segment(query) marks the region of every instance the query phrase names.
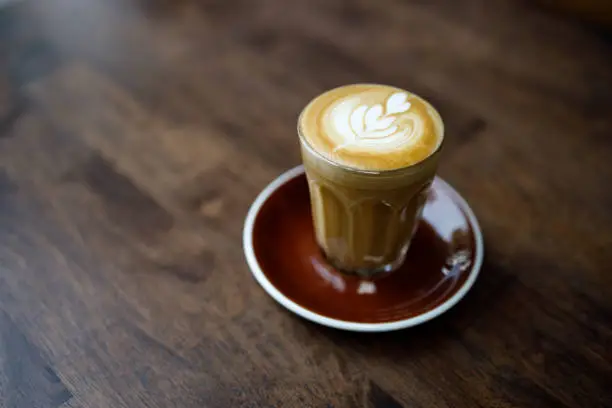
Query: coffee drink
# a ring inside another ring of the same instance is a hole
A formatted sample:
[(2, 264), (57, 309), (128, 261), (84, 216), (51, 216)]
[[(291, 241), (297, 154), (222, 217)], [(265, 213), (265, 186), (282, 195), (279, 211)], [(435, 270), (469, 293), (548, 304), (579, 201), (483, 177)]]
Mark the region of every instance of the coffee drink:
[(414, 94), (394, 87), (369, 84), (355, 84), (330, 90), (311, 101), (301, 114), (298, 123), (302, 155), (309, 184), (314, 225), (317, 241), (329, 261), (340, 270), (367, 276), (396, 269), (403, 262), (427, 195), (428, 188), (434, 178), (444, 133), (443, 123), (438, 113), (428, 102)]

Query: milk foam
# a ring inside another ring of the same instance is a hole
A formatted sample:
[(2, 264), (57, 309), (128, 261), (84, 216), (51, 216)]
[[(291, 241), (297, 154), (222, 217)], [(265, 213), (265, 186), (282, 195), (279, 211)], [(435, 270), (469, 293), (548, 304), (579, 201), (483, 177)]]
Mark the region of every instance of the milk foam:
[(357, 84), (337, 88), (327, 92), (314, 99), (301, 114), (299, 125), (300, 133), (304, 141), (314, 150), (328, 159), (342, 165), (369, 170), (387, 170), (409, 166), (423, 160), (438, 148), (443, 138), (443, 127), (441, 119), (433, 107), (421, 98), (408, 92), (390, 86)]

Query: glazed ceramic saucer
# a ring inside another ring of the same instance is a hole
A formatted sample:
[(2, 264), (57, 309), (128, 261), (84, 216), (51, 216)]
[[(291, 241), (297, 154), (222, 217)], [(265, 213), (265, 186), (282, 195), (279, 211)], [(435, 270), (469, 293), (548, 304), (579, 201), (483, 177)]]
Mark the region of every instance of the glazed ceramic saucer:
[(467, 294), (477, 278), (483, 258), (483, 246), (481, 233), (477, 220), (468, 205), (454, 189), (440, 178), (434, 180), (419, 226), (412, 241), (405, 263), (396, 272), (371, 280), (347, 275), (336, 270), (326, 261), (315, 241), (310, 209), (308, 186), (303, 167), (299, 166), (284, 173), (265, 188), (256, 199), (249, 210), (244, 227), (243, 242), (247, 262), (256, 280), (268, 294), (283, 306), (304, 318), (323, 325), (345, 330), (379, 332), (407, 328), (435, 318), (453, 306)]

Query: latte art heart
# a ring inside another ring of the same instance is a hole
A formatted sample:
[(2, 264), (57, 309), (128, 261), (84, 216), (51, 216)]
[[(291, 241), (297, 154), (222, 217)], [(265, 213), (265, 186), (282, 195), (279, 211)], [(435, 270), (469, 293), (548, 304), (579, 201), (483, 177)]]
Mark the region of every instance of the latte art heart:
[(379, 85), (362, 85), (358, 84), (334, 89), (316, 98), (307, 107), (301, 115), (299, 126), (303, 139), (319, 153), (331, 160), (347, 166), (372, 170), (383, 170), (407, 166), (422, 160), (436, 150), (442, 139), (443, 128), (441, 120), (435, 109), (420, 97), (397, 88)]
[[(339, 138), (335, 151), (342, 149), (361, 148), (366, 147), (378, 151), (393, 150), (413, 140), (421, 125), (419, 117), (409, 112), (411, 105), (405, 92), (397, 92), (389, 96), (384, 105), (380, 104), (369, 106), (362, 104), (350, 109), (359, 101), (359, 97), (354, 97), (339, 104), (330, 114), (334, 126)], [(404, 116), (408, 122), (402, 127), (398, 122), (398, 116)]]

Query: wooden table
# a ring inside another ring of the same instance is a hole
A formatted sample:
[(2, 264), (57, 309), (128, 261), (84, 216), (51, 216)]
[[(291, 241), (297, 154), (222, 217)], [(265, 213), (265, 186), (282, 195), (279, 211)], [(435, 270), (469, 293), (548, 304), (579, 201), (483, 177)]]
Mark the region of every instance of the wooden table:
[[(515, 0), (349, 1), (23, 0), (0, 10), (0, 407), (130, 407), (572, 407), (612, 407), (612, 43), (589, 28)], [(359, 335), (322, 328), (297, 318), (275, 304), (251, 278), (241, 249), (241, 230), (246, 211), (259, 190), (282, 171), (300, 162), (295, 126), (298, 113), (311, 97), (333, 86), (362, 81), (383, 82), (410, 89), (433, 101), (447, 123), (447, 143), (440, 174), (463, 193), (480, 219), (486, 241), (486, 260), (476, 287), (453, 311), (422, 327), (384, 335)]]

